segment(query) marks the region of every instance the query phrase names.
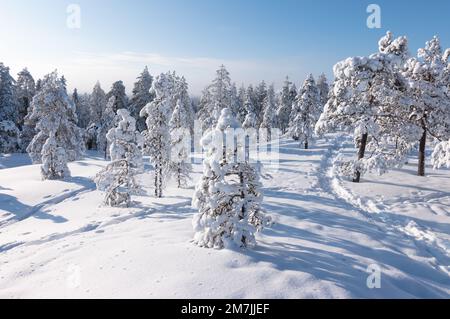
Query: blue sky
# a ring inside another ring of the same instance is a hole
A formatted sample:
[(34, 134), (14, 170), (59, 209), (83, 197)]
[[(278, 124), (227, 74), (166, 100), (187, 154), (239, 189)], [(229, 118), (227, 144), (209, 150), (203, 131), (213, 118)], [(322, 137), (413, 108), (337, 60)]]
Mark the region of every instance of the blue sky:
[[(66, 75), (70, 87), (79, 87), (82, 91), (90, 90), (98, 79), (106, 90), (114, 80), (123, 79), (129, 90), (137, 74), (147, 65), (154, 74), (167, 70), (173, 69), (186, 76), (190, 83), (192, 92), (196, 95), (213, 78), (215, 69), (222, 63), (226, 65), (237, 83), (255, 83), (262, 79), (279, 85), (287, 74), (299, 85), (309, 72), (316, 75), (323, 72), (331, 76), (333, 64), (349, 56), (366, 55), (376, 51), (378, 39), (389, 29), (395, 34), (408, 36), (412, 54), (435, 34), (439, 35), (444, 47), (450, 47), (449, 20), (450, 0), (410, 1), (403, 0), (389, 1), (328, 0), (148, 0), (144, 1), (94, 0), (69, 1), (53, 0), (0, 0), (0, 59), (16, 73), (26, 65), (37, 78), (56, 68)], [(382, 29), (369, 29), (366, 24), (367, 15), (366, 8), (370, 3), (377, 3), (381, 8)], [(81, 29), (69, 29), (66, 24), (67, 6), (73, 2), (81, 7)]]

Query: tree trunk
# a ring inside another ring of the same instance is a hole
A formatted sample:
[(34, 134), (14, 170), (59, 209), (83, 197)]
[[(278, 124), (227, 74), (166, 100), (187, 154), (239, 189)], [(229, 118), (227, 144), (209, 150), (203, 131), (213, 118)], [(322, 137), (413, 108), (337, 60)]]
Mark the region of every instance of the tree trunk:
[(160, 165), (159, 172), (159, 192), (158, 197), (161, 198), (162, 198), (162, 165)]
[(308, 150), (309, 146), (309, 144), (307, 140), (304, 145), (305, 150)]
[(178, 176), (178, 188), (181, 188), (181, 163), (179, 163), (178, 166), (178, 172), (177, 170)]
[[(239, 175), (240, 182), (241, 188), (241, 199), (244, 200), (245, 198), (244, 190), (245, 184), (243, 172), (240, 172)], [(244, 204), (243, 206), (242, 204), (241, 213), (240, 219), (242, 220), (245, 216), (246, 212), (246, 208)]]
[(418, 176), (425, 176), (425, 154), (426, 144), (427, 134), (425, 129), (424, 128), (423, 134), (420, 141), (419, 149), (418, 168)]
[[(360, 160), (364, 158), (365, 154), (366, 144), (367, 146), (368, 134), (366, 133), (361, 136), (361, 140), (359, 146), (358, 156), (358, 160)], [(354, 180), (353, 178), (353, 182), (358, 183), (360, 182), (361, 174), (362, 173), (358, 170), (356, 170)]]
[(155, 177), (154, 181), (155, 191), (155, 197), (158, 197), (158, 174), (159, 170), (158, 165), (157, 163), (155, 166)]

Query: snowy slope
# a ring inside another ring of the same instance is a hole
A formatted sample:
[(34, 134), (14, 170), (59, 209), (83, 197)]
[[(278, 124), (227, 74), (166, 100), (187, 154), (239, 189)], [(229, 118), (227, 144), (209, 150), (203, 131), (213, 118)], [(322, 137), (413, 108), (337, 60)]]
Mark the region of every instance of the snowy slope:
[[(337, 149), (343, 140), (322, 140), (310, 150), (300, 150), (296, 143), (284, 141), (280, 149), (280, 170), (264, 181), (264, 208), (275, 220), (275, 224), (257, 236), (258, 246), (252, 250), (214, 250), (198, 248), (190, 242), (193, 235), (191, 221), (194, 211), (190, 206), (193, 187), (182, 191), (169, 186), (163, 199), (152, 198), (151, 175), (141, 176), (149, 196), (135, 197), (133, 209), (101, 207), (102, 194), (96, 190), (91, 178), (107, 163), (92, 153), (83, 160), (69, 165), (73, 177), (65, 181), (40, 181), (39, 166), (12, 166), (28, 164), (20, 155), (0, 158), (0, 298), (48, 297), (201, 298), (408, 298), (450, 298), (450, 289), (448, 237), (450, 233), (450, 170), (430, 171), (425, 181), (413, 175), (413, 164), (383, 177), (368, 175), (360, 186), (332, 177), (331, 166)], [(366, 284), (367, 266), (378, 264), (382, 268), (381, 289), (369, 289)], [(194, 182), (200, 177), (201, 165), (195, 165)]]

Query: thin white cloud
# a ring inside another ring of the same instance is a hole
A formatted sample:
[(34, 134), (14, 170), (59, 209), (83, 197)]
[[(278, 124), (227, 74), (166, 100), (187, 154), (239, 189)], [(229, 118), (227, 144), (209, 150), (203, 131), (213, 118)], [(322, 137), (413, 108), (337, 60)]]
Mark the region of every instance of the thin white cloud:
[(131, 91), (136, 78), (143, 69), (147, 65), (153, 75), (172, 70), (186, 77), (189, 83), (191, 93), (198, 95), (205, 86), (209, 84), (215, 75), (215, 71), (223, 63), (230, 72), (232, 79), (238, 86), (242, 83), (249, 84), (255, 84), (263, 80), (269, 83), (275, 83), (278, 88), (287, 74), (299, 85), (310, 71), (313, 75), (328, 69), (324, 66), (316, 66), (311, 62), (318, 60), (296, 57), (291, 57), (283, 59), (250, 60), (240, 59), (225, 59), (205, 57), (185, 57), (167, 56), (155, 53), (130, 52), (107, 53), (75, 52), (58, 61), (42, 58), (38, 59), (30, 57), (20, 59), (11, 57), (12, 64), (6, 59), (5, 64), (12, 66), (13, 71), (17, 73), (21, 68), (28, 66), (30, 70), (36, 77), (40, 77), (54, 69), (58, 69), (68, 80), (69, 88), (77, 88), (83, 92), (89, 92), (97, 80), (101, 82), (104, 89), (108, 90), (114, 81), (123, 80), (129, 93)]

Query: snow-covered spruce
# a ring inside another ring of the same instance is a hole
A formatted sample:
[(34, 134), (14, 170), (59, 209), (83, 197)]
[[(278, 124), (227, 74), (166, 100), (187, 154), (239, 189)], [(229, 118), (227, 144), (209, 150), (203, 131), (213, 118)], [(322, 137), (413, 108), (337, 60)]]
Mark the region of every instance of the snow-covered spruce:
[(268, 142), (271, 140), (272, 130), (277, 127), (276, 109), (275, 98), (275, 92), (273, 84), (269, 86), (265, 100), (264, 105), (263, 118), (261, 123), (260, 128), (267, 130), (265, 134), (266, 134), (266, 138)]
[(144, 138), (144, 152), (150, 156), (150, 160), (154, 167), (154, 175), (155, 197), (163, 197), (162, 191), (165, 185), (165, 179), (166, 173), (170, 172), (170, 146), (171, 142), (169, 126), (169, 122), (172, 110), (171, 105), (173, 98), (173, 78), (171, 72), (159, 74), (153, 82), (151, 92), (155, 95), (155, 99), (141, 110), (140, 117), (147, 117), (146, 121), (147, 129), (142, 133)]
[(64, 148), (68, 161), (73, 161), (81, 158), (84, 151), (84, 143), (81, 130), (77, 125), (77, 119), (74, 106), (67, 93), (63, 79), (59, 77), (56, 71), (45, 76), (42, 85), (42, 89), (36, 93), (31, 104), (31, 113), (27, 117), (29, 121), (36, 123), (36, 129), (37, 133), (26, 149), (34, 163), (41, 163), (42, 149), (48, 138), (53, 134), (56, 140), (57, 146)]
[(246, 94), (244, 105), (244, 107), (246, 114), (244, 121), (241, 126), (245, 129), (256, 128), (257, 124), (256, 112), (255, 107), (253, 100), (253, 90), (248, 90)]
[(67, 158), (65, 149), (57, 144), (57, 141), (55, 137), (55, 132), (51, 131), (49, 136), (44, 144), (42, 148), (41, 156), (42, 160), (41, 171), (41, 176), (43, 180), (50, 180), (63, 179), (70, 176), (70, 172), (67, 165)]
[(18, 105), (19, 120), (18, 124), (19, 128), (23, 130), (24, 122), (26, 116), (29, 110), (31, 103), (36, 91), (35, 86), (35, 82), (32, 76), (26, 68), (19, 72), (16, 84), (16, 90)]
[(0, 121), (0, 153), (13, 153), (18, 151), (20, 147), (21, 142), (20, 141), (20, 131), (12, 121), (8, 120), (3, 120), (5, 121)]
[(283, 134), (286, 133), (289, 125), (290, 117), (293, 103), (297, 94), (295, 85), (291, 82), (287, 76), (281, 91), (278, 96), (277, 109), (278, 126)]
[(231, 92), (232, 94), (232, 88), (230, 76), (224, 65), (222, 65), (216, 72), (216, 77), (210, 85), (204, 89), (200, 102), (200, 108), (198, 111), (198, 119), (201, 121), (203, 130), (209, 129), (215, 126), (220, 115), (221, 110), (230, 106), (232, 99)]
[(110, 129), (107, 136), (110, 151), (111, 161), (103, 170), (96, 175), (95, 180), (98, 189), (106, 192), (104, 202), (105, 204), (111, 206), (129, 205), (131, 199), (131, 195), (136, 195), (141, 192), (141, 188), (136, 178), (137, 175), (143, 172), (142, 154), (140, 148), (143, 142), (141, 134), (136, 129), (136, 121), (130, 114), (128, 110), (121, 109), (116, 112), (120, 119), (115, 128)]
[(27, 115), (32, 113), (31, 108), (31, 103), (33, 98), (36, 93), (36, 87), (35, 82), (32, 76), (26, 68), (18, 73), (18, 77), (16, 85), (17, 98), (19, 106), (19, 117), (20, 119), (18, 124), (21, 129), (20, 135), (21, 149), (22, 152), (26, 152), (26, 149), (36, 133), (35, 130), (35, 123), (30, 123), (27, 119)]
[(290, 118), (291, 118), (288, 130), (288, 134), (303, 145), (305, 149), (308, 149), (310, 143), (313, 138), (314, 128), (320, 116), (322, 109), (320, 99), (320, 93), (316, 85), (311, 73), (304, 82), (302, 87), (298, 92), (298, 94), (293, 104)]
[(18, 105), (16, 97), (16, 93), (15, 82), (13, 78), (10, 74), (10, 69), (0, 62), (0, 121), (8, 120), (14, 123), (18, 123), (20, 122), (18, 109)]
[(258, 170), (248, 162), (244, 160), (234, 161), (236, 153), (243, 145), (239, 144), (232, 147), (224, 147), (223, 140), (234, 140), (235, 135), (227, 138), (226, 134), (236, 134), (234, 130), (240, 127), (239, 123), (234, 117), (229, 109), (225, 108), (222, 111), (216, 127), (208, 132), (202, 139), (201, 144), (207, 153), (203, 165), (203, 175), (196, 187), (193, 199), (193, 206), (199, 210), (192, 220), (195, 233), (194, 243), (202, 247), (219, 249), (233, 246), (246, 247), (256, 245), (255, 232), (260, 230), (270, 222), (270, 218), (266, 217), (261, 211), (262, 196)]
[(92, 92), (89, 96), (89, 102), (88, 100), (89, 108), (89, 123), (85, 131), (85, 138), (86, 148), (90, 150), (101, 150), (98, 147), (98, 133), (103, 121), (102, 116), (106, 108), (107, 101), (106, 100), (106, 95), (101, 86), (99, 82), (97, 82), (94, 87)]
[(96, 140), (97, 146), (97, 150), (101, 151), (104, 155), (105, 160), (110, 158), (108, 141), (106, 136), (110, 129), (114, 127), (117, 121), (116, 117), (116, 113), (114, 111), (114, 105), (116, 104), (116, 100), (115, 96), (111, 96), (106, 105), (105, 109), (102, 114), (102, 118), (101, 119), (100, 124), (96, 130), (95, 127), (90, 127), (91, 132), (94, 133), (94, 129), (97, 135)]
[(2, 123), (0, 126), (0, 139), (2, 143), (0, 146), (0, 153), (5, 152), (18, 152), (20, 149), (20, 138), (19, 127), (15, 124), (20, 122), (19, 106), (20, 106), (16, 98), (16, 92), (13, 79), (9, 72), (9, 68), (0, 63), (0, 122)]
[(146, 127), (145, 118), (139, 116), (141, 109), (153, 100), (154, 96), (149, 92), (152, 86), (153, 78), (150, 74), (147, 65), (139, 76), (135, 84), (132, 92), (132, 96), (128, 106), (130, 113), (136, 120), (136, 127), (139, 132), (144, 131)]
[(89, 126), (91, 113), (90, 115), (89, 96), (90, 95), (86, 94), (79, 95), (77, 89), (74, 89), (74, 91), (72, 95), (72, 101), (75, 106), (78, 121), (77, 123), (79, 127), (85, 129)]
[(113, 112), (115, 113), (120, 109), (128, 109), (128, 102), (129, 104), (128, 98), (126, 94), (126, 90), (123, 81), (117, 81), (112, 84), (112, 85), (111, 89), (106, 96), (107, 101), (108, 101), (113, 97), (115, 98), (114, 103), (112, 107)]
[(177, 104), (172, 114), (171, 119), (169, 124), (170, 128), (171, 144), (170, 169), (176, 180), (178, 188), (187, 187), (187, 182), (190, 178), (190, 174), (192, 170), (191, 160), (189, 155), (190, 153), (191, 141), (190, 136), (190, 122), (189, 113), (186, 107), (181, 100), (178, 100)]

